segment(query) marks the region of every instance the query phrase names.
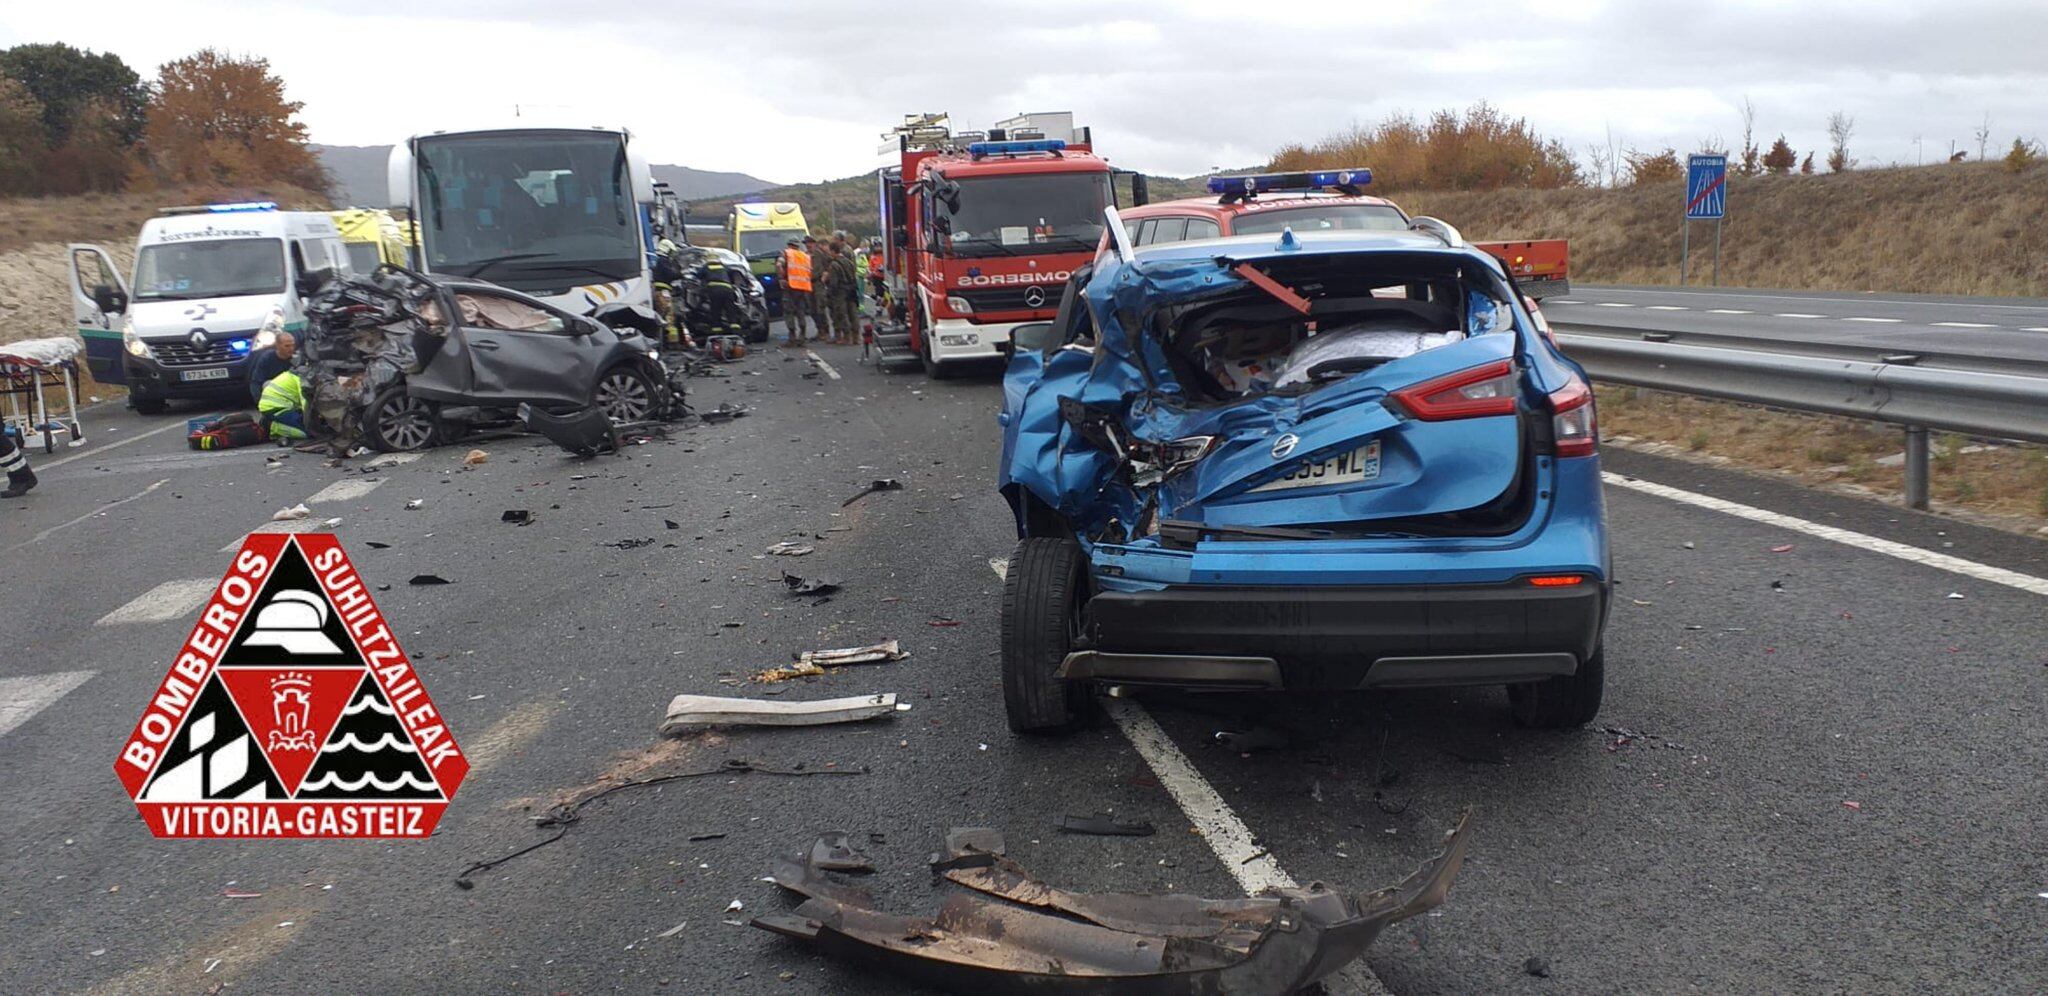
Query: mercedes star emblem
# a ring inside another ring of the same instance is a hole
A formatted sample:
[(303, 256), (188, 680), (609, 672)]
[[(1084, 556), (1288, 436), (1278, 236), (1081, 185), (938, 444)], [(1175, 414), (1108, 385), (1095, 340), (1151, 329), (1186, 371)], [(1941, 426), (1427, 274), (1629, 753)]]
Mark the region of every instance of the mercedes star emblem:
[(1299, 438), (1295, 434), (1289, 433), (1281, 436), (1275, 440), (1271, 448), (1272, 457), (1277, 460), (1286, 458), (1293, 452), (1299, 442)]
[(1039, 308), (1044, 305), (1046, 296), (1043, 288), (1035, 285), (1027, 288), (1024, 294), (1024, 301), (1030, 308)]

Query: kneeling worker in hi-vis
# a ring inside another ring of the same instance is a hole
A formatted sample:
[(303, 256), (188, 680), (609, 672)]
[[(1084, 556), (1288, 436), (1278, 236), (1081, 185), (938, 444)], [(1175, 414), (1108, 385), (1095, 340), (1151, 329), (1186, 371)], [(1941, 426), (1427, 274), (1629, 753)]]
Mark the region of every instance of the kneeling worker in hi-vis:
[(303, 414), (304, 402), (301, 380), (295, 372), (286, 370), (265, 383), (258, 401), (259, 421), (266, 426), (272, 438), (279, 440), (302, 440), (307, 438)]

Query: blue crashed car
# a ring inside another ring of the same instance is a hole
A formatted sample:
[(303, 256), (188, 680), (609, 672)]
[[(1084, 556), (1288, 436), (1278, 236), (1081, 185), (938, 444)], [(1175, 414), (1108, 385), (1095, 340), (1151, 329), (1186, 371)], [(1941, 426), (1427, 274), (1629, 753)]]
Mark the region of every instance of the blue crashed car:
[(1479, 684), (1506, 685), (1514, 719), (1530, 727), (1575, 727), (1596, 715), (1603, 689), (1602, 633), (1612, 588), (1592, 399), (1583, 371), (1554, 346), (1539, 318), (1495, 260), (1434, 219), (1417, 219), (1415, 230), (1219, 238), (1134, 249), (1113, 218), (1108, 250), (1072, 278), (1053, 324), (1022, 327), (1004, 385), (1000, 487), (1014, 512), (1021, 542), (1007, 569), (1002, 622), (1003, 679), (1009, 724), (1020, 732), (1062, 729), (1087, 713), (1094, 685), (1157, 685), (1225, 689), (1347, 689)]

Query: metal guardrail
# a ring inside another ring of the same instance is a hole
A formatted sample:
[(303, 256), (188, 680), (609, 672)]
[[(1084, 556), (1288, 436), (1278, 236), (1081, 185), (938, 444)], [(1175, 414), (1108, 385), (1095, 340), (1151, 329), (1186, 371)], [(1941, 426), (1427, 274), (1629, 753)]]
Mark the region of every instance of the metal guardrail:
[(1726, 348), (1559, 332), (1556, 341), (1598, 381), (1894, 424), (1906, 429), (1906, 488), (1908, 504), (1922, 510), (1928, 506), (1929, 429), (1993, 438), (2048, 443), (2048, 377), (1930, 368), (1745, 349)]

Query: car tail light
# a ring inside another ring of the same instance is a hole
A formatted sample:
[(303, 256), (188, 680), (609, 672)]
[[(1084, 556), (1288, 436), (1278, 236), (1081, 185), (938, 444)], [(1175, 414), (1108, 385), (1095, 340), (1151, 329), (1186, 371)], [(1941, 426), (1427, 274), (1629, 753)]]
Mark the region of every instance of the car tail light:
[(1392, 396), (1416, 419), (1434, 421), (1509, 414), (1515, 411), (1516, 375), (1509, 361), (1503, 360), (1482, 366), (1460, 371), (1393, 392)]
[(1592, 455), (1597, 450), (1597, 425), (1592, 392), (1583, 380), (1574, 375), (1568, 384), (1549, 396), (1553, 412), (1553, 427), (1556, 455), (1560, 457), (1575, 457)]
[(1534, 587), (1566, 587), (1575, 586), (1583, 583), (1585, 579), (1583, 575), (1573, 574), (1566, 575), (1537, 576), (1526, 578), (1525, 582)]
[(1194, 465), (1217, 447), (1221, 437), (1209, 435), (1198, 435), (1160, 442), (1134, 441), (1129, 450), (1131, 458), (1137, 466), (1135, 478), (1143, 487), (1174, 475)]

